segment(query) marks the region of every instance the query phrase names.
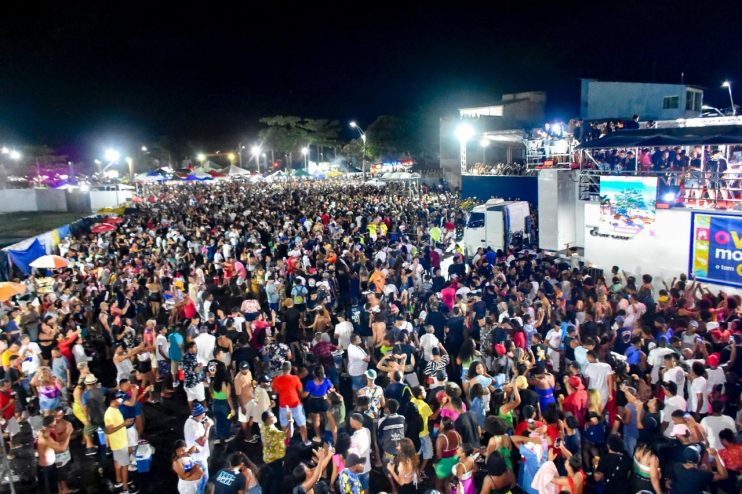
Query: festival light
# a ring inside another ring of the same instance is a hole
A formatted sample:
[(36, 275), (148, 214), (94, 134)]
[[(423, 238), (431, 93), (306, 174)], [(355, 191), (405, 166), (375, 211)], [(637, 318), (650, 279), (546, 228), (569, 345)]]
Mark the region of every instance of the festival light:
[(470, 140), (474, 136), (475, 132), (472, 126), (466, 123), (462, 123), (456, 128), (455, 133), (457, 139), (461, 142), (466, 142)]
[(120, 158), (120, 153), (117, 149), (110, 148), (105, 151), (104, 156), (105, 160), (109, 162), (117, 162)]

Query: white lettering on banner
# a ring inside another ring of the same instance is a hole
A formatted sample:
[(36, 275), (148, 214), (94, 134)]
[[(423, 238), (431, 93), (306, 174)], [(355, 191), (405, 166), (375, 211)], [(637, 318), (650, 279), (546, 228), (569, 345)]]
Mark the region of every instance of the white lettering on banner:
[(721, 249), (717, 248), (714, 254), (715, 258), (723, 260), (727, 260), (742, 261), (742, 251), (738, 250), (725, 249)]

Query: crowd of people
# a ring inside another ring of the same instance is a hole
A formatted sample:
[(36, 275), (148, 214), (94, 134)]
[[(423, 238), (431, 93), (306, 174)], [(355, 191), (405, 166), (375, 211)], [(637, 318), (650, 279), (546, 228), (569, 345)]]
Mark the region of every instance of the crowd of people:
[(736, 293), (712, 292), (684, 276), (660, 287), (651, 276), (591, 270), (538, 251), (495, 251), (484, 247), (467, 259), (454, 244), (465, 217), (456, 195), (441, 192), (412, 197), (392, 187), (383, 191), (353, 183), (333, 181), (247, 185), (226, 181), (213, 184), (152, 185), (144, 191), (142, 203), (111, 232), (66, 239), (62, 246), (71, 267), (26, 278), (30, 293), (2, 304), (0, 412), (11, 449), (22, 422), (35, 422), (39, 491), (73, 493), (76, 480), (69, 475), (70, 439), (81, 430), (84, 456), (110, 451), (113, 490), (126, 493), (135, 491), (133, 455), (149, 433), (144, 416), (162, 412), (165, 403), (187, 415), (177, 441), (166, 445), (171, 463), (152, 467), (173, 472), (171, 488), (180, 493), (412, 493), (435, 489), (441, 493), (659, 493), (737, 492), (742, 463), (740, 396), (742, 298)]

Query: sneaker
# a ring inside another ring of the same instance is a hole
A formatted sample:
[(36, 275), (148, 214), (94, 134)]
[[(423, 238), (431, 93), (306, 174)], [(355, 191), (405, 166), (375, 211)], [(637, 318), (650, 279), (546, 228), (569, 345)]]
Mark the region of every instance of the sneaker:
[(115, 489), (119, 489), (123, 488), (123, 484), (119, 482), (117, 483), (115, 483), (114, 486)]
[(85, 456), (94, 456), (96, 455), (98, 451), (97, 448), (86, 448), (85, 452)]

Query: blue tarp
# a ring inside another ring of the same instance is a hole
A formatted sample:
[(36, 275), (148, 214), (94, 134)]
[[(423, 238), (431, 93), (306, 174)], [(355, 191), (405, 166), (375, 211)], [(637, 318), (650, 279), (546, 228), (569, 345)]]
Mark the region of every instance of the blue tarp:
[(28, 265), (39, 257), (46, 255), (46, 250), (42, 244), (36, 239), (34, 239), (30, 246), (24, 250), (7, 250), (8, 254), (13, 264), (25, 275), (31, 274), (32, 268)]

